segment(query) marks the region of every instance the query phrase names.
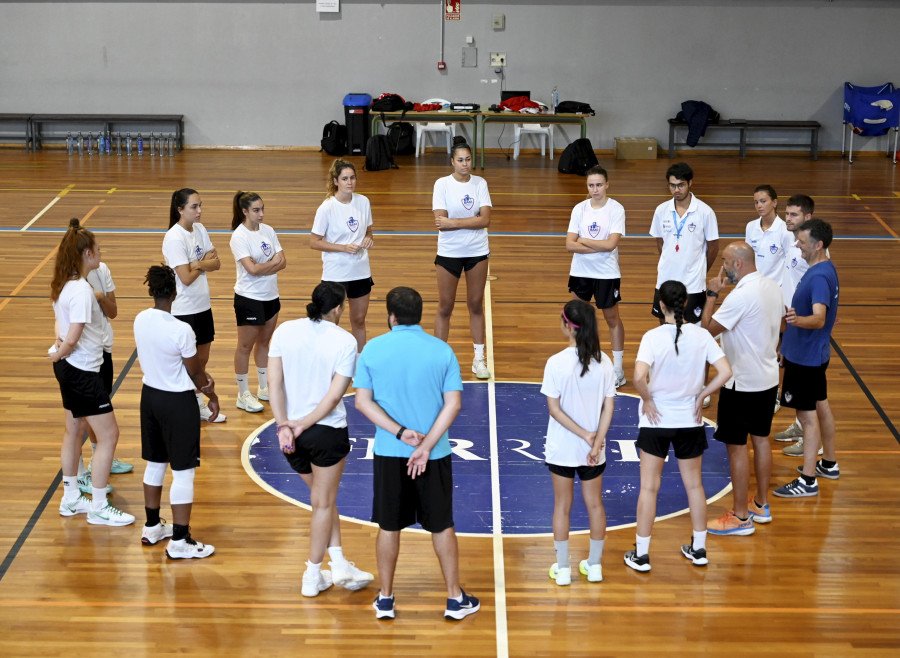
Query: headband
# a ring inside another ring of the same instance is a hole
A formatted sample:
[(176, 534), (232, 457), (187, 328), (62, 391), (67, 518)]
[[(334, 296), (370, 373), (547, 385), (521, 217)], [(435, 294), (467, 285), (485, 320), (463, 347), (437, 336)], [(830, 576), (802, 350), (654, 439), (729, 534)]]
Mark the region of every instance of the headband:
[(569, 319), (566, 315), (565, 311), (563, 308), (562, 315), (562, 316), (565, 322), (571, 326), (576, 329), (580, 328), (580, 325), (576, 324)]

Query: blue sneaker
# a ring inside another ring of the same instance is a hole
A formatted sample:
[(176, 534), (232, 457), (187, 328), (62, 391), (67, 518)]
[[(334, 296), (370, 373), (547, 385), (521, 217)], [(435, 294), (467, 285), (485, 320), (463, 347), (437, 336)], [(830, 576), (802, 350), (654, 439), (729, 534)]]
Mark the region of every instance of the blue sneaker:
[(786, 498), (811, 497), (818, 495), (818, 484), (814, 481), (813, 485), (808, 485), (799, 477), (791, 482), (781, 487), (776, 488), (773, 492), (775, 496)]
[[(827, 468), (823, 465), (822, 460), (817, 460), (815, 469), (817, 477), (823, 477), (829, 479), (839, 479), (840, 473), (838, 464), (835, 462), (834, 466)], [(802, 465), (797, 467), (798, 472), (802, 473)]]
[(453, 599), (447, 599), (447, 607), (444, 614), (445, 618), (460, 620), (467, 616), (476, 612), (480, 609), (480, 601), (475, 597), (467, 594), (461, 590), (463, 599), (461, 603)]
[(394, 597), (384, 598), (379, 593), (376, 597), (373, 603), (373, 607), (376, 612), (376, 618), (379, 619), (386, 618), (391, 619), (395, 618), (395, 611), (394, 607), (395, 601)]

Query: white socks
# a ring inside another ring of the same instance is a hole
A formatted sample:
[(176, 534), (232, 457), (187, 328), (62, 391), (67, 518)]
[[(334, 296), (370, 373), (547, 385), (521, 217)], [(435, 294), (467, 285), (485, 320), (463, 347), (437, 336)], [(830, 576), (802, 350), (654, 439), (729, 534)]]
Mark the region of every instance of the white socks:
[(264, 389), (268, 388), (267, 377), (267, 368), (261, 368), (257, 367), (259, 387)]
[(239, 396), (245, 393), (249, 393), (249, 382), (248, 373), (242, 374), (236, 374), (235, 376), (239, 391)]
[(479, 360), (485, 360), (485, 344), (474, 344), (475, 358)]

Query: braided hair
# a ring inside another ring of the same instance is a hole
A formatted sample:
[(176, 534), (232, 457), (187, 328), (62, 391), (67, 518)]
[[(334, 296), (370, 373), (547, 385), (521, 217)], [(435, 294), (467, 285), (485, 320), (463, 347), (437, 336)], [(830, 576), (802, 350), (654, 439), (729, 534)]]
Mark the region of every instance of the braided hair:
[(597, 327), (596, 312), (591, 305), (579, 299), (573, 299), (564, 306), (563, 313), (563, 320), (575, 330), (576, 349), (579, 362), (582, 367), (580, 376), (587, 374), (592, 358), (599, 363), (602, 357)]
[(684, 308), (687, 301), (687, 292), (684, 284), (678, 281), (671, 280), (663, 283), (660, 287), (659, 292), (660, 302), (665, 305), (668, 310), (674, 314), (676, 330), (675, 341), (675, 349), (677, 355), (678, 353), (678, 340), (682, 332), (681, 328), (684, 322), (683, 318)]

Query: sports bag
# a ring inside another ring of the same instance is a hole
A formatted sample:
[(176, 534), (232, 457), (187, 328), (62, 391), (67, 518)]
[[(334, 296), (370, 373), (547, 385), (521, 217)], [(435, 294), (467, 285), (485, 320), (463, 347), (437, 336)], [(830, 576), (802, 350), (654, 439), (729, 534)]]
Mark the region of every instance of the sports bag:
[(389, 140), (386, 135), (376, 135), (369, 138), (366, 145), (365, 168), (368, 171), (376, 171), (399, 167), (394, 163)]
[(398, 121), (391, 124), (388, 128), (387, 135), (393, 155), (412, 155), (415, 151), (415, 131), (411, 123), (403, 121)]
[(556, 113), (587, 114), (591, 116), (596, 115), (590, 104), (576, 101), (567, 100), (559, 103), (556, 109)]
[(407, 103), (402, 97), (397, 94), (389, 93), (383, 93), (371, 103), (371, 111), (376, 112), (407, 111), (413, 108), (413, 103)]
[(345, 125), (341, 124), (338, 121), (334, 120), (324, 125), (320, 150), (324, 150), (327, 154), (337, 156), (346, 155), (348, 146), (347, 135), (347, 129)]
[(569, 144), (564, 150), (560, 157), (558, 165), (558, 170), (560, 173), (573, 174), (584, 176), (588, 169), (595, 165), (599, 164), (589, 139), (585, 138), (580, 138)]

